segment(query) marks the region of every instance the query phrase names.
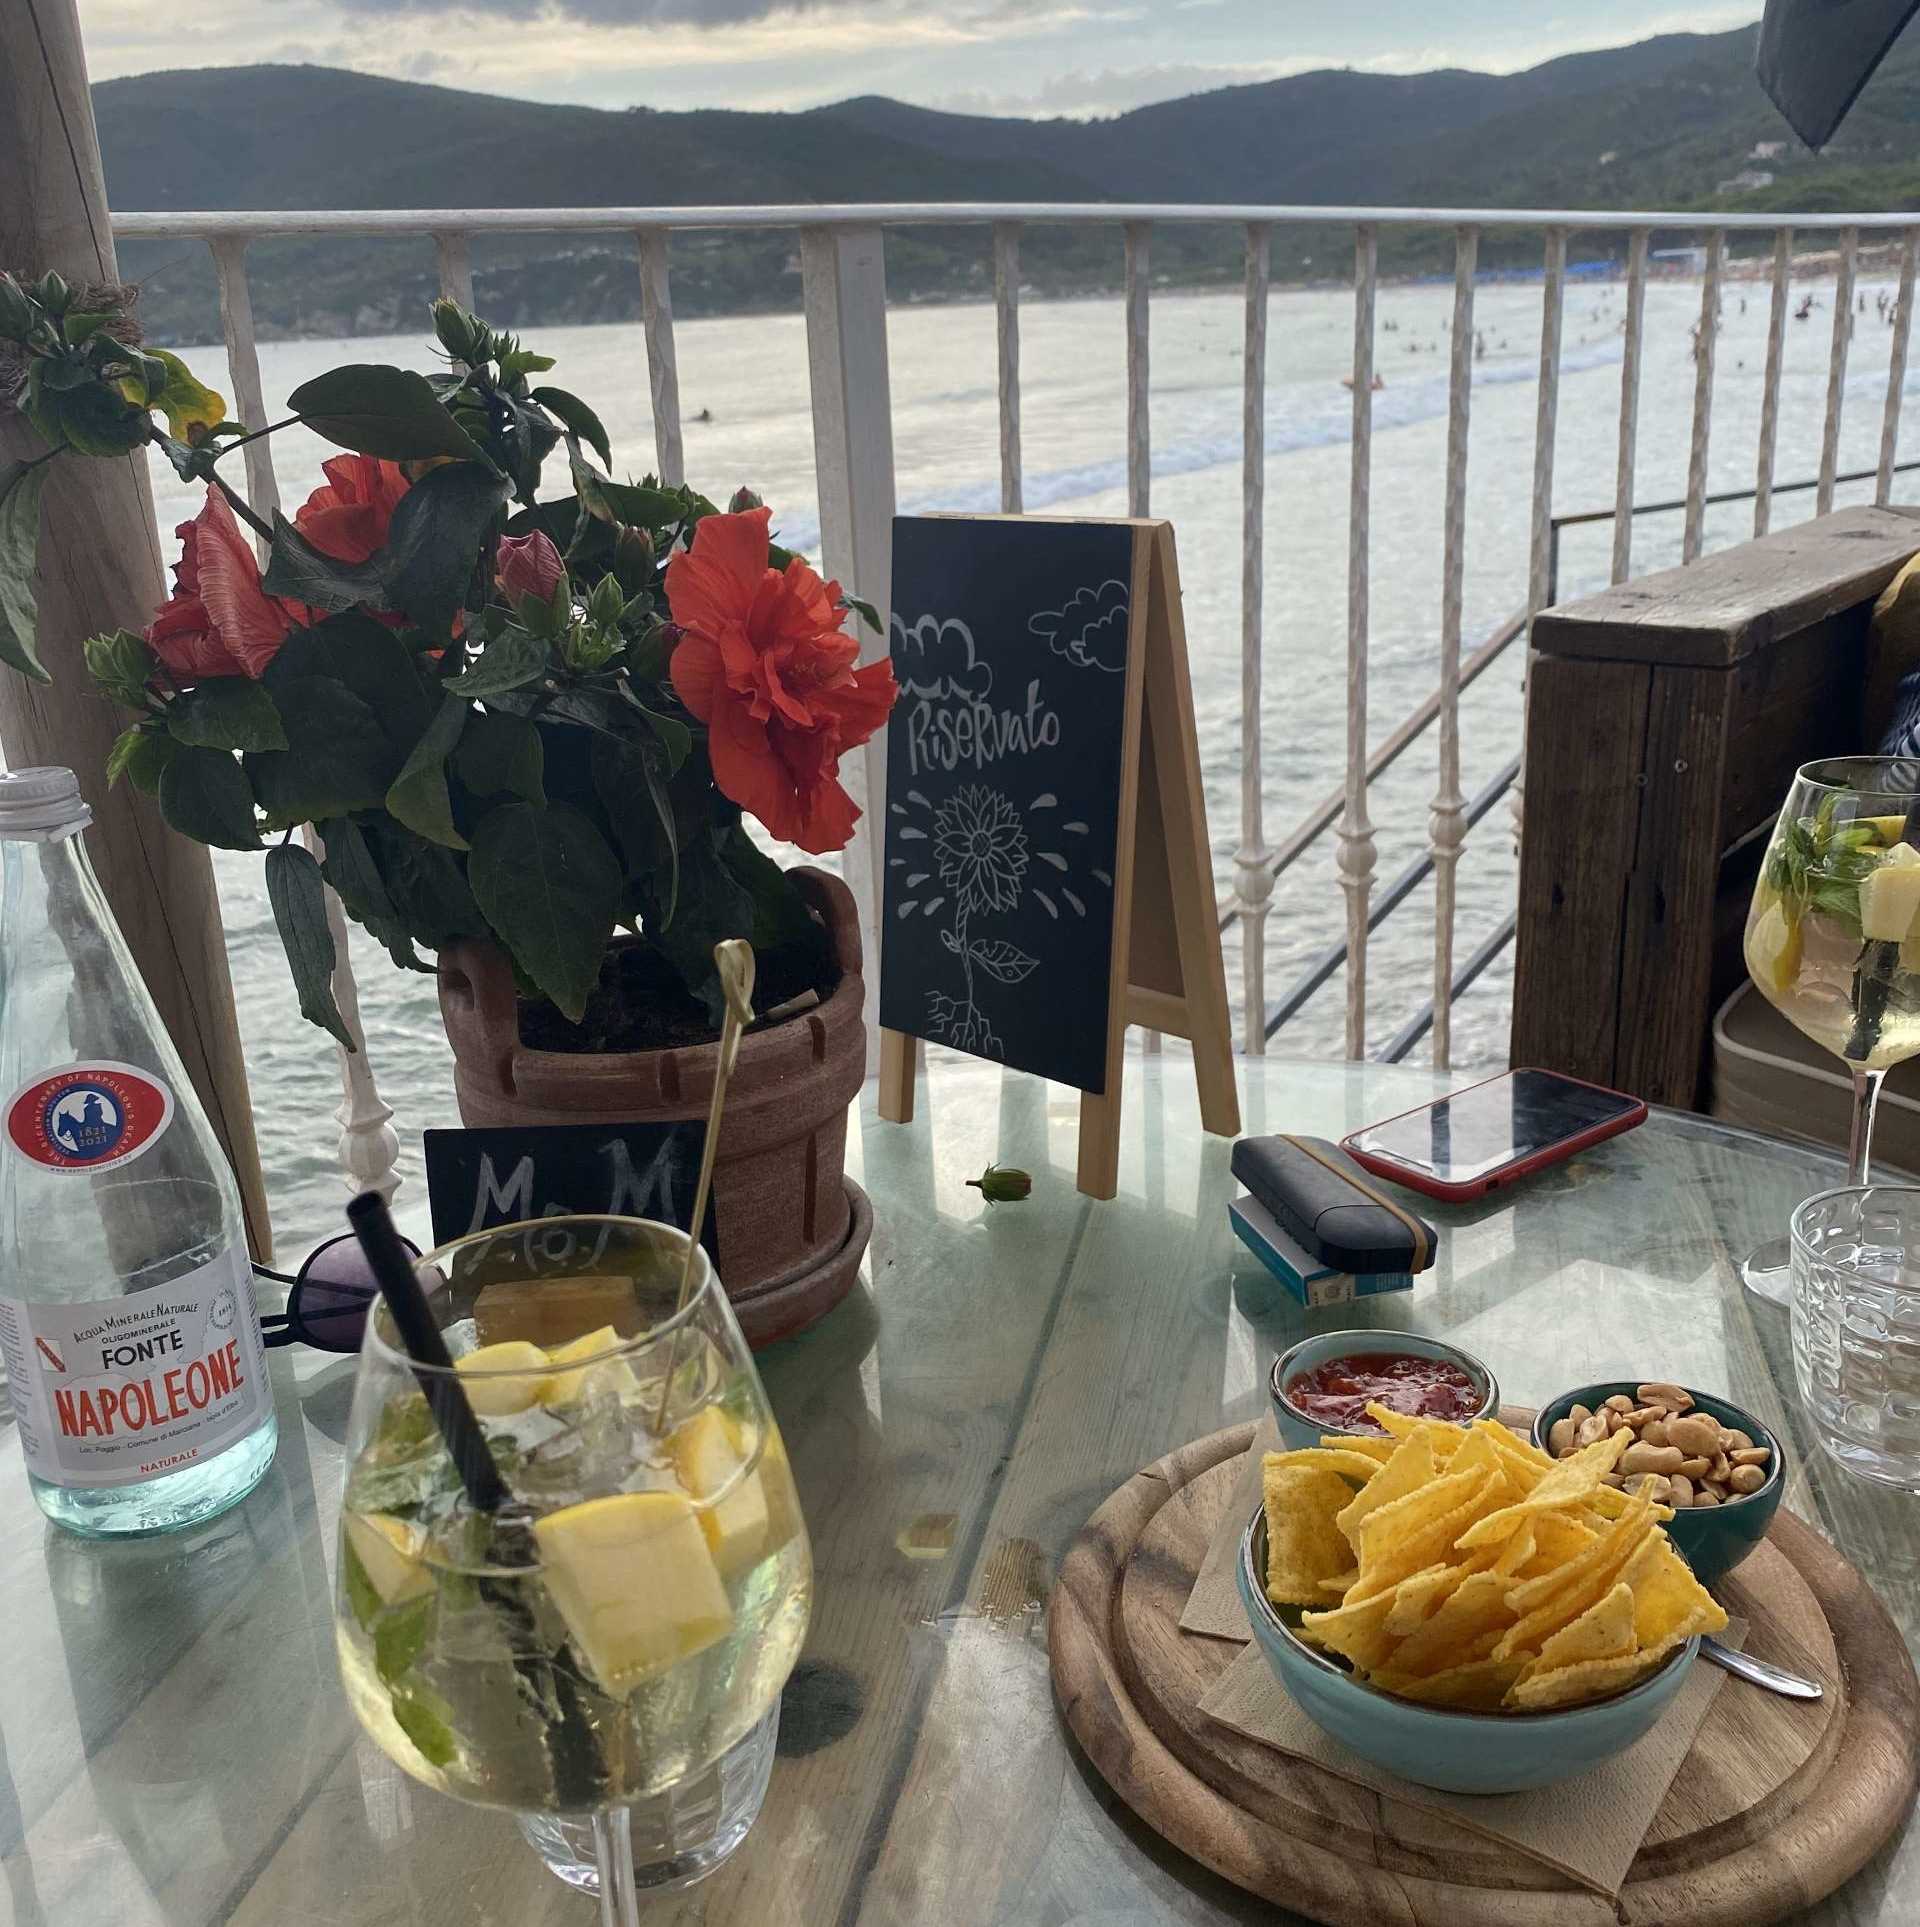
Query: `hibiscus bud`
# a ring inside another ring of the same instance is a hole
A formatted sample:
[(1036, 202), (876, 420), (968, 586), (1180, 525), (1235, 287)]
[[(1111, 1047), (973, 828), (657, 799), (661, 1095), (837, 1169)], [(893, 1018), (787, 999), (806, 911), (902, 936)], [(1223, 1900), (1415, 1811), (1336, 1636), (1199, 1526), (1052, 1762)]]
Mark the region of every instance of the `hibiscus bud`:
[(1022, 1201), (1029, 1197), (1032, 1186), (1031, 1176), (1023, 1170), (1011, 1167), (999, 1167), (989, 1164), (981, 1178), (965, 1181), (969, 1187), (981, 1189), (984, 1198), (989, 1204), (1007, 1201)]
[(740, 513), (763, 507), (763, 499), (749, 487), (743, 485), (736, 489), (729, 501), (728, 513)]
[(551, 603), (555, 590), (566, 581), (566, 567), (556, 547), (545, 533), (537, 531), (525, 536), (503, 536), (498, 543), (496, 559), (496, 582), (509, 603), (516, 607), (529, 597), (543, 604)]
[(615, 569), (627, 580), (638, 580), (652, 569), (656, 554), (653, 538), (645, 529), (623, 524), (618, 531), (615, 542)]
[(31, 299), (11, 275), (0, 271), (0, 338), (21, 342), (28, 339), (35, 323), (35, 309)]
[(488, 330), (477, 318), (450, 300), (440, 299), (432, 303), (432, 317), (437, 338), (453, 359), (471, 364), (487, 359), (490, 344)]
[(34, 293), (41, 307), (55, 317), (63, 317), (67, 311), (71, 297), (69, 286), (57, 272), (50, 270), (36, 282)]

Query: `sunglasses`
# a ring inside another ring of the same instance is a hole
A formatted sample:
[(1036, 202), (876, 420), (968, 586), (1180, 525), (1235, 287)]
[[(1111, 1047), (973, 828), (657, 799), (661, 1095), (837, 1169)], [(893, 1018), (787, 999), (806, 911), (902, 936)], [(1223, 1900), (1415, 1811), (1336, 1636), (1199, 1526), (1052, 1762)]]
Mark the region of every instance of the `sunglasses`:
[[(255, 1264), (253, 1274), (289, 1287), (285, 1312), (261, 1317), (264, 1342), (270, 1348), (302, 1343), (327, 1352), (354, 1353), (359, 1350), (369, 1310), (378, 1293), (378, 1285), (355, 1235), (348, 1231), (326, 1241), (311, 1252), (292, 1276)], [(402, 1236), (401, 1242), (411, 1256), (419, 1258), (419, 1248)]]

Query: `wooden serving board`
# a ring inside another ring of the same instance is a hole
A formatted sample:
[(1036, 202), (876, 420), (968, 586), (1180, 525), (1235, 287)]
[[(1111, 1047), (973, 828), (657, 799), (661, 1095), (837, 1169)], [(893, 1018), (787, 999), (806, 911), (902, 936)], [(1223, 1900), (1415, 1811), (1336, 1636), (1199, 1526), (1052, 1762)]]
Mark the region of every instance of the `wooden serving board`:
[(1242, 1646), (1179, 1630), (1177, 1622), (1255, 1429), (1245, 1424), (1191, 1443), (1137, 1474), (1095, 1513), (1069, 1551), (1051, 1596), (1049, 1639), (1053, 1683), (1065, 1720), (1098, 1771), (1135, 1812), (1173, 1844), (1244, 1888), (1332, 1927), (1479, 1927), (1634, 1927), (1684, 1920), (1688, 1927), (1757, 1927), (1806, 1907), (1846, 1881), (1886, 1841), (1913, 1803), (1920, 1690), (1904, 1641), (1863, 1577), (1814, 1529), (1782, 1510), (1769, 1537), (1718, 1590), (1725, 1606), (1748, 1621), (1747, 1650), (1823, 1681), (1827, 1697), (1813, 1708), (1728, 1680), (1657, 1816), (1616, 1903), (1495, 1839), (1463, 1829), (1435, 1812), (1387, 1798), (1205, 1719), (1196, 1703)]

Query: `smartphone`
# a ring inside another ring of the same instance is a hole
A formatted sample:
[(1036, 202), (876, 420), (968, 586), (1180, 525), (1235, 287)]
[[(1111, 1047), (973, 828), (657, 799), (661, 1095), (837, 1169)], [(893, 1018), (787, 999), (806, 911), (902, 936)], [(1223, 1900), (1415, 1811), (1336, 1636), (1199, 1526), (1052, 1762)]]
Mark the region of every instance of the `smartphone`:
[(1548, 1070), (1528, 1068), (1511, 1071), (1343, 1138), (1341, 1148), (1372, 1173), (1445, 1201), (1470, 1201), (1644, 1122), (1648, 1106), (1640, 1099)]

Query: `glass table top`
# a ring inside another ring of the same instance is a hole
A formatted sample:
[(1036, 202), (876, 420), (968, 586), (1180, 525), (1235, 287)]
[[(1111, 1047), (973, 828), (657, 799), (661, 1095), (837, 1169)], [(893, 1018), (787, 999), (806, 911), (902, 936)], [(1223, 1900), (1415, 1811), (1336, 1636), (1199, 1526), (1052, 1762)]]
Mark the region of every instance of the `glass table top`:
[[(1837, 1160), (1672, 1112), (1475, 1207), (1422, 1206), (1442, 1232), (1437, 1261), (1411, 1291), (1305, 1313), (1228, 1230), (1230, 1142), (1200, 1132), (1189, 1067), (1174, 1056), (1129, 1059), (1119, 1196), (1095, 1205), (1074, 1190), (1077, 1095), (984, 1065), (937, 1065), (911, 1127), (879, 1122), (869, 1093), (849, 1135), (848, 1169), (872, 1194), (877, 1223), (862, 1286), (816, 1331), (761, 1356), (813, 1536), (819, 1591), (807, 1650), (784, 1701), (779, 1757), (765, 1813), (743, 1850), (704, 1885), (647, 1911), (663, 1922), (1055, 1927), (1276, 1919), (1275, 1911), (1205, 1872), (1132, 1820), (1069, 1743), (1051, 1700), (1043, 1618), (1052, 1573), (1084, 1519), (1133, 1471), (1187, 1440), (1259, 1414), (1270, 1359), (1303, 1332), (1369, 1324), (1446, 1334), (1491, 1364), (1509, 1401), (1534, 1404), (1573, 1384), (1635, 1374), (1723, 1390), (1774, 1428), (1792, 1453), (1787, 1505), (1820, 1525), (1871, 1578), (1911, 1644), (1920, 1638), (1920, 1501), (1857, 1482), (1817, 1453), (1792, 1390), (1787, 1316), (1741, 1291), (1735, 1264), (1803, 1195), (1840, 1181)], [(282, 1435), (276, 1464), (247, 1503), (206, 1527), (150, 1541), (100, 1546), (59, 1533), (32, 1506), (10, 1429), (0, 1448), (0, 1920), (28, 1927), (480, 1926), (591, 1922), (595, 1907), (551, 1880), (504, 1815), (460, 1807), (412, 1783), (357, 1733), (337, 1684), (329, 1600), (352, 1362), (305, 1352), (272, 1355)], [(1246, 1130), (1339, 1136), (1460, 1082), (1409, 1068), (1264, 1061), (1240, 1064)], [(1808, 1920), (1905, 1926), (1920, 1919), (1920, 1846), (1911, 1828)], [(965, 1182), (995, 1161), (1033, 1173), (1030, 1200), (990, 1207)]]

